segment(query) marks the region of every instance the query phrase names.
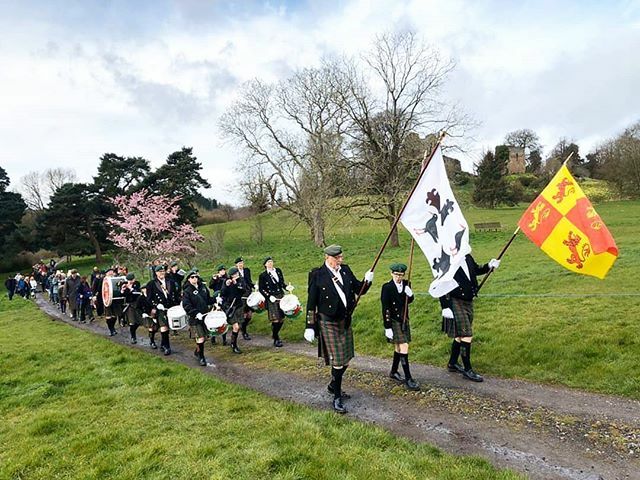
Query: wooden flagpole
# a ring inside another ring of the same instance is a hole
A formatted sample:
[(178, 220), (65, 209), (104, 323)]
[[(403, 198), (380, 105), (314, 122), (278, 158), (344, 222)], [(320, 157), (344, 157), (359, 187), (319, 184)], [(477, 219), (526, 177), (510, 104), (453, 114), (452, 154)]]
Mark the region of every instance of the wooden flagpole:
[[(396, 216), (395, 220), (387, 236), (374, 260), (373, 264), (369, 270), (374, 271), (377, 264), (392, 235), (393, 231), (397, 226), (401, 216), (405, 209), (408, 202), (417, 188), (422, 177), (434, 155), (446, 135), (446, 131), (442, 131), (439, 136), (437, 142), (433, 148), (428, 158), (423, 163), (421, 171), (404, 203), (402, 207)], [(365, 288), (365, 284), (364, 282), (357, 297), (353, 308), (351, 311), (351, 315), (357, 306)], [(426, 156), (426, 150), (425, 152), (425, 158)]]
[[(497, 259), (500, 260), (513, 241), (520, 230), (520, 227), (518, 226), (510, 239), (503, 248), (500, 253)], [(493, 267), (484, 277), (479, 285), (478, 290), (478, 293), (494, 270)], [(574, 152), (572, 151), (568, 156), (563, 163), (560, 168), (567, 165), (567, 163), (572, 157)]]
[[(407, 275), (407, 286), (410, 286), (410, 282), (411, 276), (414, 253), (415, 239), (412, 237), (410, 250), (409, 263)], [(403, 314), (403, 331), (405, 326), (407, 318), (408, 310), (408, 297), (405, 297), (404, 307)]]

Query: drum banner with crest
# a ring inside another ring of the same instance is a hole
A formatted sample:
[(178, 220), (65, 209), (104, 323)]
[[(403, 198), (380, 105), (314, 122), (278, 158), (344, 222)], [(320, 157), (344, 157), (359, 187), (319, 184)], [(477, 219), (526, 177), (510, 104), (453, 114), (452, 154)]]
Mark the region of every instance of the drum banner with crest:
[(426, 257), (431, 268), (434, 279), (429, 288), (429, 293), (437, 299), (459, 286), (453, 277), (467, 255), (470, 251), (468, 225), (454, 196), (448, 180), (440, 146), (438, 145), (426, 169), (423, 173), (399, 220), (409, 232)]
[(610, 232), (590, 202), (565, 165), (564, 164), (548, 185), (526, 210), (519, 221), (518, 225), (531, 241), (539, 247), (550, 257), (564, 267), (574, 272), (593, 276), (603, 279), (617, 258), (618, 249)]

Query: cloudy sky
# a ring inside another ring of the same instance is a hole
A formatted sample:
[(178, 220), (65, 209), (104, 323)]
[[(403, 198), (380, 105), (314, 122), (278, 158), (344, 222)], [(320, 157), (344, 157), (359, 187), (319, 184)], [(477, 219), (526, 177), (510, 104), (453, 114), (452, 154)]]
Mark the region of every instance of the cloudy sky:
[(285, 77), (296, 68), (317, 65), (322, 55), (365, 52), (377, 34), (410, 28), (457, 63), (446, 87), (447, 100), (458, 103), (480, 123), (462, 161), (468, 170), (484, 149), (493, 147), (511, 130), (528, 127), (538, 132), (547, 151), (563, 136), (577, 141), (583, 154), (640, 118), (640, 0), (612, 1), (471, 1), (441, 0), (268, 1), (140, 0), (0, 1), (0, 165), (8, 172), (14, 188), (26, 172), (60, 166), (74, 169), (81, 180), (88, 180), (96, 173), (99, 157), (105, 152), (145, 157), (157, 168), (172, 151), (191, 145), (213, 187), (203, 194), (238, 205), (242, 197), (232, 188), (236, 175), (235, 162), (240, 154), (221, 142), (216, 122), (242, 83), (255, 77), (273, 81)]

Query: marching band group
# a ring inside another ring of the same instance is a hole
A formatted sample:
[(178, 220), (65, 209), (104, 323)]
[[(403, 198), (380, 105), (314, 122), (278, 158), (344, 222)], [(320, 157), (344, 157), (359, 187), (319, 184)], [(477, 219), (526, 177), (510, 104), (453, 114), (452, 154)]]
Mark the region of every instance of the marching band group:
[[(279, 348), (283, 346), (279, 333), (286, 318), (294, 318), (302, 314), (302, 307), (291, 286), (287, 287), (282, 269), (274, 266), (274, 259), (269, 256), (263, 260), (263, 269), (255, 285), (242, 257), (237, 257), (231, 269), (219, 264), (207, 287), (196, 267), (185, 273), (176, 262), (154, 265), (151, 269), (152, 279), (143, 285), (123, 266), (110, 268), (103, 272), (93, 271), (92, 287), (81, 287), (88, 281), (74, 270), (51, 283), (64, 282), (63, 294), (52, 298), (62, 304), (68, 303), (74, 320), (80, 319), (77, 304), (68, 293), (72, 290), (85, 293), (97, 308), (96, 297), (103, 305), (109, 335), (117, 334), (115, 328), (117, 321), (122, 326), (128, 325), (132, 344), (137, 343), (137, 329), (142, 325), (148, 330), (150, 348), (157, 349), (156, 334), (160, 332), (160, 348), (165, 355), (171, 355), (170, 331), (189, 327), (196, 346), (194, 353), (200, 365), (206, 366), (205, 343), (210, 336), (212, 345), (221, 336), (223, 345), (227, 345), (227, 331), (231, 330), (231, 351), (236, 354), (242, 353), (238, 345), (239, 334), (245, 341), (252, 340), (247, 330), (254, 313), (266, 310), (271, 326), (273, 346)], [(310, 342), (318, 339), (318, 354), (331, 369), (331, 380), (326, 390), (333, 395), (333, 409), (339, 413), (347, 412), (343, 401), (350, 396), (342, 391), (342, 379), (354, 354), (352, 315), (359, 297), (369, 292), (374, 276), (373, 271), (367, 271), (362, 280), (357, 279), (349, 266), (343, 263), (344, 255), (339, 244), (324, 248), (324, 263), (309, 273), (304, 338)], [(473, 315), (473, 301), (478, 289), (477, 276), (499, 267), (499, 261), (494, 259), (481, 266), (469, 254), (455, 277), (458, 287), (440, 299), (443, 319), (442, 328), (453, 340), (448, 369), (476, 382), (484, 380), (471, 368), (470, 357)], [(409, 345), (411, 338), (409, 306), (415, 298), (410, 283), (404, 277), (408, 266), (394, 262), (390, 267), (391, 279), (382, 286), (380, 295), (384, 333), (389, 343), (394, 345), (393, 363), (388, 377), (411, 390), (419, 390), (420, 386), (411, 374), (409, 363)], [(457, 362), (462, 355), (463, 366)], [(404, 377), (398, 372), (401, 365)]]

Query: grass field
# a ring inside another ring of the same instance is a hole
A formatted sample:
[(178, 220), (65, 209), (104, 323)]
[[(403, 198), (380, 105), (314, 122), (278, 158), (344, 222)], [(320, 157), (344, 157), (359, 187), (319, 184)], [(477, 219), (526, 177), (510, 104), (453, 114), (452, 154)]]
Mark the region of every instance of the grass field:
[(520, 478), (511, 472), (497, 471), (482, 459), (453, 457), (430, 447), (394, 437), (380, 429), (335, 415), (271, 399), (248, 389), (224, 383), (199, 371), (131, 349), (49, 319), (32, 302), (17, 298), (10, 302), (4, 296), (0, 301), (0, 371), (0, 479), (93, 479), (97, 478), (142, 479), (216, 478), (268, 479), (455, 479), (464, 478), (503, 479)]
[[(605, 280), (574, 274), (558, 265), (521, 234), (508, 251), (499, 270), (491, 276), (475, 303), (474, 368), (481, 373), (564, 385), (640, 399), (640, 371), (636, 367), (640, 352), (640, 341), (637, 331), (640, 314), (640, 289), (637, 278), (640, 271), (640, 201), (616, 201), (595, 206), (612, 233), (620, 250), (620, 256)], [(236, 256), (243, 255), (256, 281), (265, 255), (272, 255), (304, 304), (306, 297), (307, 271), (323, 262), (322, 252), (311, 243), (306, 229), (283, 212), (272, 212), (261, 216), (264, 231), (263, 244), (257, 245), (251, 238), (255, 219), (201, 227), (202, 234), (213, 237), (219, 229), (224, 229), (224, 254), (201, 262), (198, 266), (208, 280), (218, 262), (230, 265)], [(411, 309), (412, 334), (411, 357), (414, 361), (443, 366), (447, 360), (450, 341), (440, 331), (440, 311), (438, 302), (426, 293), (432, 276), (424, 257), (417, 250), (414, 263), (413, 289), (418, 296)], [(373, 289), (362, 300), (355, 313), (354, 325), (357, 352), (388, 358), (390, 349), (383, 336), (379, 299), (380, 286), (389, 278), (387, 266), (394, 261), (408, 261), (409, 235), (401, 230), (401, 248), (387, 248), (377, 268)], [(349, 217), (335, 217), (327, 227), (327, 243), (339, 243), (345, 248), (345, 260), (359, 277), (369, 268), (388, 231), (387, 223), (368, 220), (358, 221)], [(471, 233), (471, 242), (476, 260), (481, 263), (498, 254), (513, 232), (525, 206), (488, 210), (466, 206), (465, 215), (470, 225), (477, 222), (500, 221), (504, 227), (502, 232)], [(304, 324), (302, 317), (287, 323), (281, 334), (285, 341), (301, 341)], [(251, 329), (268, 335), (269, 327), (264, 313), (256, 316)], [(88, 272), (94, 261), (86, 259), (75, 265)]]

